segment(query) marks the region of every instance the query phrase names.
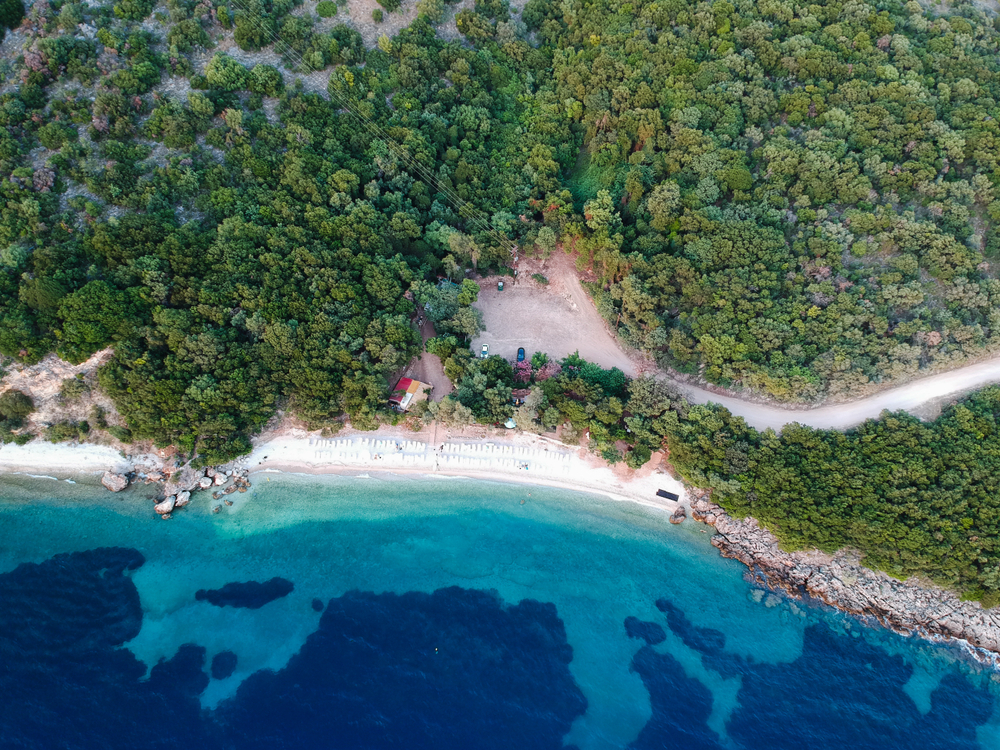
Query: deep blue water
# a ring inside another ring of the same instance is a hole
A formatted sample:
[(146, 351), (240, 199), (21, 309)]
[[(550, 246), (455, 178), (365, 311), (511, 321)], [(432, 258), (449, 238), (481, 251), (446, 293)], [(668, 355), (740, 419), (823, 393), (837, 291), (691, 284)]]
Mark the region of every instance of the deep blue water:
[(90, 488), (6, 480), (0, 487), (0, 734), (2, 748), (531, 748), (600, 747), (777, 750), (797, 748), (948, 749), (997, 747), (998, 684), (992, 672), (970, 662), (957, 650), (899, 637), (824, 609), (806, 607), (753, 589), (739, 565), (719, 558), (696, 523), (675, 530), (655, 511), (552, 491), (489, 483), (282, 478), (260, 485), (223, 517), (195, 504), (166, 524), (154, 516), (138, 493), (113, 499)]

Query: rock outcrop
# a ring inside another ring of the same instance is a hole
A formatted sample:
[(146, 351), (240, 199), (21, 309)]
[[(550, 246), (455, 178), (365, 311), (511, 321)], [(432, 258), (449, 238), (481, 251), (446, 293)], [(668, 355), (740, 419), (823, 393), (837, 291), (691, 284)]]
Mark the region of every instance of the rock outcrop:
[(686, 512), (684, 507), (679, 505), (671, 515), (669, 518), (669, 522), (672, 524), (681, 524), (686, 518)]
[(164, 501), (155, 505), (154, 508), (155, 512), (159, 514), (164, 514), (172, 512), (174, 510), (176, 503), (176, 496), (172, 495), (167, 497)]
[(110, 471), (106, 471), (103, 475), (101, 481), (102, 485), (107, 489), (113, 492), (119, 492), (127, 488), (129, 484), (129, 478), (122, 474), (116, 474)]
[(163, 489), (164, 493), (168, 495), (186, 491), (190, 492), (199, 486), (199, 480), (204, 477), (204, 470), (198, 469), (193, 469), (190, 464), (186, 464), (178, 470), (172, 473), (166, 483)]
[(888, 628), (903, 634), (916, 634), (933, 639), (955, 640), (973, 646), (972, 653), (980, 660), (994, 662), (1000, 653), (1000, 607), (990, 610), (985, 609), (977, 602), (961, 601), (957, 594), (925, 582), (912, 579), (902, 581), (864, 567), (857, 552), (845, 549), (831, 555), (815, 551), (786, 552), (781, 550), (775, 536), (758, 525), (755, 519), (738, 520), (729, 516), (719, 506), (700, 498), (692, 504), (692, 516), (715, 526), (716, 533), (711, 542), (726, 557), (734, 558), (747, 565), (752, 576), (774, 590), (780, 590), (794, 597), (812, 597), (851, 614), (873, 617)]

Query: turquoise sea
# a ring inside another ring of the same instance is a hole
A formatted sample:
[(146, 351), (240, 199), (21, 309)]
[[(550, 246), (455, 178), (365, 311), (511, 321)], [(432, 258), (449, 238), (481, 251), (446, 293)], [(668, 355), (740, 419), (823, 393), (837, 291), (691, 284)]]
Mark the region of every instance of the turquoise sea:
[(690, 521), (675, 528), (661, 511), (574, 492), (460, 479), (257, 474), (252, 489), (216, 515), (204, 493), (166, 523), (152, 513), (151, 488), (140, 486), (112, 496), (87, 478), (72, 482), (9, 475), (0, 479), (0, 741), (4, 747), (530, 748), (575, 746), (581, 750), (613, 748), (1000, 748), (1000, 675), (971, 661), (960, 649), (901, 637), (822, 607), (770, 594), (747, 580), (744, 566), (721, 558), (709, 541), (711, 529)]

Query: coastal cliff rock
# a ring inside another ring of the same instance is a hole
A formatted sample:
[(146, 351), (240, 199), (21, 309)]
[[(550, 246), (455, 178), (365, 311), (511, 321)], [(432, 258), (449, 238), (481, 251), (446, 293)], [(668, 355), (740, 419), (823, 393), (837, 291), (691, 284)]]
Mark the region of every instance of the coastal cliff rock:
[(171, 474), (163, 489), (165, 494), (177, 494), (184, 491), (192, 491), (199, 487), (199, 480), (204, 477), (204, 471), (191, 468), (188, 463), (172, 474)]
[[(711, 543), (726, 557), (737, 559), (749, 567), (752, 575), (772, 589), (781, 590), (794, 597), (810, 596), (851, 614), (873, 617), (888, 628), (903, 634), (917, 634), (931, 638), (963, 641), (980, 650), (1000, 654), (1000, 608), (986, 610), (977, 602), (961, 601), (956, 593), (913, 579), (902, 581), (864, 567), (856, 551), (842, 550), (830, 555), (815, 551), (786, 552), (781, 550), (775, 536), (758, 525), (755, 519), (738, 520), (728, 516), (722, 508), (705, 500), (696, 500), (692, 506), (692, 516), (713, 524), (716, 531)], [(981, 660), (987, 660), (982, 652), (974, 654)]]
[(125, 475), (120, 474), (116, 474), (110, 471), (106, 471), (103, 475), (101, 481), (102, 485), (107, 489), (113, 492), (120, 492), (128, 487), (129, 481)]
[(155, 505), (154, 509), (157, 514), (163, 514), (172, 512), (174, 510), (176, 502), (176, 496), (171, 495), (162, 502)]

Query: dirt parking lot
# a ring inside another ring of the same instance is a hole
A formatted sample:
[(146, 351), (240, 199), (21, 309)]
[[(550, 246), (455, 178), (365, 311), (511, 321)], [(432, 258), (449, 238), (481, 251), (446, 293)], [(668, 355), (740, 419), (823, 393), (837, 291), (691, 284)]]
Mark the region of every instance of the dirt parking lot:
[[(497, 291), (497, 277), (488, 277), (479, 281), (482, 288), (475, 306), (483, 312), (485, 329), (471, 344), (477, 356), (483, 343), (488, 344), (490, 352), (514, 361), (518, 347), (524, 347), (527, 359), (536, 351), (545, 352), (556, 361), (579, 350), (580, 357), (606, 368), (617, 367), (633, 378), (639, 369), (617, 343), (580, 284), (571, 260), (562, 254), (554, 254), (547, 262), (526, 265), (522, 268), (523, 280), (514, 286), (510, 277), (505, 278), (505, 291)], [(546, 286), (530, 280), (530, 273), (539, 272), (548, 277), (550, 283)]]

